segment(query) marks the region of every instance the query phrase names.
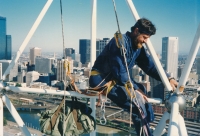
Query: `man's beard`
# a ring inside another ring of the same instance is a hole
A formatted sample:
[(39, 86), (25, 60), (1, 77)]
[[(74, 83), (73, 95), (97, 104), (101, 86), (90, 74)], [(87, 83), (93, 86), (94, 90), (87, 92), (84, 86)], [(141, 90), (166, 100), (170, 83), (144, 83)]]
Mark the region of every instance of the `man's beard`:
[(143, 44), (144, 43), (139, 42), (137, 38), (138, 37), (136, 37), (133, 42), (133, 45), (132, 45), (134, 49), (138, 49), (142, 48)]

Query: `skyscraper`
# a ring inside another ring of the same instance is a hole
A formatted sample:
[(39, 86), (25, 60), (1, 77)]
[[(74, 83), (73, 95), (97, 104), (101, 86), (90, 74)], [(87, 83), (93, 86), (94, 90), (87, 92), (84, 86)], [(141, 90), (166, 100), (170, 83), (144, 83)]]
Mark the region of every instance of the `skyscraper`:
[(90, 40), (88, 39), (80, 39), (79, 42), (79, 53), (81, 56), (81, 63), (84, 64), (91, 62), (90, 61), (90, 45), (91, 47)]
[(199, 76), (200, 78), (200, 58), (196, 58), (197, 71), (197, 73)]
[(36, 56), (35, 61), (35, 71), (39, 72), (40, 73), (51, 73), (52, 66), (52, 62), (51, 58), (44, 58), (40, 56)]
[[(66, 75), (64, 67), (64, 62), (65, 60), (63, 59), (58, 59), (57, 62), (57, 80), (61, 81), (64, 80)], [(71, 74), (73, 71), (73, 60), (67, 59), (66, 59), (66, 62), (69, 63), (69, 68)], [(68, 69), (66, 67), (66, 73)]]
[(2, 79), (2, 63), (0, 63), (0, 79)]
[[(82, 64), (86, 64), (90, 62), (90, 47), (91, 49), (90, 40), (88, 39), (80, 39), (79, 42), (79, 53), (81, 56), (81, 62)], [(103, 40), (97, 39), (96, 42), (96, 57), (100, 56), (99, 55), (103, 50), (110, 40), (109, 38), (103, 38)]]
[(103, 50), (110, 40), (110, 38), (103, 38), (103, 40), (97, 40), (96, 48), (97, 52), (96, 50), (96, 55), (98, 58), (99, 55)]
[(5, 17), (1, 17), (0, 15), (0, 49), (1, 47), (0, 54), (0, 59), (2, 59), (11, 60), (12, 54), (11, 56), (12, 52), (12, 47), (11, 49), (12, 45), (11, 40), (11, 35), (6, 35), (6, 19)]
[(76, 61), (80, 62), (80, 54), (76, 53), (72, 53), (74, 54), (71, 54), (72, 59)]
[(164, 86), (162, 82), (155, 79), (151, 77), (149, 77), (150, 84), (151, 88), (151, 97), (155, 98), (159, 98), (163, 100), (165, 99), (165, 95)]
[(65, 53), (66, 57), (71, 57), (71, 55), (75, 53), (75, 49), (73, 48), (65, 48)]
[[(13, 68), (11, 70), (9, 74), (10, 75), (6, 77), (5, 81), (16, 81), (17, 80), (18, 70), (18, 64), (15, 64)], [(1, 64), (2, 68), (2, 74), (4, 74), (4, 73), (8, 67), (11, 62), (11, 60), (0, 60), (0, 62), (2, 65)]]
[(163, 37), (162, 40), (162, 62), (164, 66), (164, 68), (167, 72), (171, 73), (174, 78), (177, 78), (178, 64), (178, 37)]
[(33, 48), (31, 48), (30, 51), (30, 65), (35, 65), (35, 60), (36, 56), (41, 56), (41, 48), (35, 47)]

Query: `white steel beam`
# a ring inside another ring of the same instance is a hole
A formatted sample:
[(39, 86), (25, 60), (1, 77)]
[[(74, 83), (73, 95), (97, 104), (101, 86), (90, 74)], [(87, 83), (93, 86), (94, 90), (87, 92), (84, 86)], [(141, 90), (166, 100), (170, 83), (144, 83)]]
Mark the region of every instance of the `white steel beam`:
[[(90, 49), (91, 47), (90, 54), (90, 67), (91, 69), (95, 61), (96, 57), (96, 22), (97, 6), (97, 1), (95, 0), (91, 0), (92, 5), (91, 6), (92, 11), (91, 12), (91, 44)], [(92, 109), (93, 110), (91, 115), (95, 118), (96, 118), (96, 98), (90, 98), (90, 106)], [(96, 134), (96, 130), (92, 132), (91, 131), (90, 136), (95, 136)]]
[[(8, 86), (4, 88), (8, 91), (9, 90), (10, 90), (17, 93), (26, 93), (24, 92), (28, 93), (43, 94), (58, 95), (64, 96), (62, 95), (64, 95), (64, 91), (62, 90), (58, 90), (44, 89), (34, 88), (22, 87)], [(83, 94), (77, 93), (79, 92), (71, 91), (66, 91), (65, 94), (67, 96), (73, 96), (87, 98), (99, 98), (99, 96), (90, 96)], [(162, 103), (162, 100), (154, 98), (147, 98), (148, 102), (153, 103)], [(105, 97), (103, 96), (102, 96), (103, 98)]]
[(179, 119), (178, 121), (179, 117), (178, 119), (179, 111), (179, 104), (175, 102), (176, 103), (172, 103), (171, 112), (170, 117), (170, 121), (168, 131), (168, 135), (166, 136), (179, 136), (179, 129), (178, 131), (179, 127), (178, 125)]
[(0, 128), (1, 132), (0, 130), (0, 136), (3, 136), (3, 103), (1, 97), (0, 99)]
[(9, 99), (6, 95), (3, 95), (2, 98), (2, 100), (8, 109), (14, 119), (18, 125), (22, 132), (25, 136), (31, 136), (30, 132), (28, 130), (23, 121), (19, 115), (15, 108)]
[(200, 44), (200, 23), (199, 25), (193, 41), (190, 51), (185, 64), (182, 72), (181, 75), (178, 86), (176, 90), (176, 93), (181, 93), (184, 89), (185, 88), (181, 88), (185, 86), (187, 80), (193, 64), (196, 56), (198, 52)]
[(90, 48), (91, 46), (90, 55), (90, 67), (91, 69), (95, 61), (96, 57), (96, 20), (97, 8), (97, 4), (96, 0), (91, 0), (92, 4), (91, 7), (92, 11), (91, 16), (91, 44)]
[(170, 118), (170, 114), (167, 112), (165, 112), (157, 125), (154, 132), (153, 133), (154, 136), (161, 136), (164, 129), (166, 125), (166, 121)]
[(185, 123), (183, 118), (180, 114), (179, 112), (178, 120), (179, 134), (181, 136), (188, 136), (188, 135)]

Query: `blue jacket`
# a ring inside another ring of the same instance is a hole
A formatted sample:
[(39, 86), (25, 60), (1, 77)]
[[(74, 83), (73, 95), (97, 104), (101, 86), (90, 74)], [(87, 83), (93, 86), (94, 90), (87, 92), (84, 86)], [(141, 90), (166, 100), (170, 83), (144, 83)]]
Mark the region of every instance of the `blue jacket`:
[[(115, 38), (112, 38), (110, 42), (107, 44), (102, 52), (97, 58), (92, 69), (95, 70), (96, 70), (105, 75), (109, 74), (111, 71), (111, 76), (108, 77), (113, 78), (117, 80), (119, 84), (124, 85), (128, 80), (128, 76), (124, 59), (123, 54), (122, 56), (120, 48), (117, 47)], [(138, 65), (146, 74), (156, 79), (157, 80), (161, 81), (160, 77), (155, 66), (153, 61), (150, 56), (146, 51), (144, 47), (143, 47), (140, 49), (133, 49), (132, 47), (130, 35), (130, 32), (125, 32), (127, 33), (123, 35), (124, 44), (126, 55), (125, 53), (126, 57), (128, 66), (128, 69), (131, 69), (134, 65)], [(133, 78), (132, 81), (135, 89), (138, 89), (138, 86), (135, 84)]]

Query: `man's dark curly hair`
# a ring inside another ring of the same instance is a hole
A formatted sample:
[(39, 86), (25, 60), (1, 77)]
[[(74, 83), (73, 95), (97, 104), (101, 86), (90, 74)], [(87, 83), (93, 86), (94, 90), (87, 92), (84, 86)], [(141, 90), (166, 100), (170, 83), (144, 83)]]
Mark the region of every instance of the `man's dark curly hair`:
[(142, 18), (138, 20), (135, 25), (131, 27), (131, 32), (133, 32), (137, 27), (138, 29), (140, 34), (145, 34), (150, 35), (150, 36), (155, 34), (156, 33), (156, 29), (154, 25), (153, 23), (152, 25), (152, 22), (145, 18)]

